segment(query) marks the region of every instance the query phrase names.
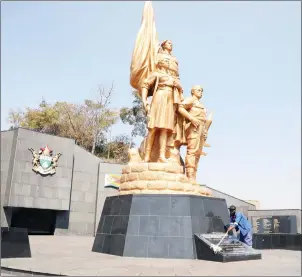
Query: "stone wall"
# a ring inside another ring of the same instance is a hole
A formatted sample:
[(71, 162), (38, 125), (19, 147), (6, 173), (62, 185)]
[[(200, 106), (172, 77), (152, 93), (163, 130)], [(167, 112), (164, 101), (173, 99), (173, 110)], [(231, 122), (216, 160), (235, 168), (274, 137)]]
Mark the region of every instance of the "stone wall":
[(248, 211), (248, 218), (251, 220), (252, 217), (262, 217), (281, 216), (296, 216), (297, 222), (297, 233), (301, 234), (301, 210), (297, 209), (278, 209), (274, 210), (252, 210)]
[[(1, 227), (6, 227), (10, 226), (10, 219), (12, 208), (16, 207), (23, 208), (49, 209), (56, 210), (56, 224), (55, 235), (86, 235), (94, 236), (105, 199), (107, 195), (116, 195), (118, 191), (110, 188), (104, 189), (105, 173), (121, 174), (122, 165), (102, 163), (102, 160), (83, 149), (75, 144), (74, 140), (41, 133), (21, 128), (14, 130), (1, 132)], [(37, 151), (46, 145), (54, 151), (54, 155), (61, 151), (62, 155), (58, 162), (58, 166), (54, 175), (43, 176), (37, 173), (32, 170), (32, 154), (27, 148), (32, 148)]]
[[(74, 144), (73, 140), (35, 132), (19, 128), (16, 143), (15, 159), (10, 173), (12, 177), (10, 187), (9, 197), (6, 205), (12, 207), (22, 207), (42, 209), (65, 210), (69, 210), (69, 205), (71, 185), (72, 168)], [(54, 151), (54, 155), (59, 152), (63, 153), (58, 162), (58, 166), (54, 175), (43, 176), (37, 173), (32, 170), (32, 154), (29, 150), (30, 147), (37, 151), (42, 147), (47, 146)]]
[(10, 193), (11, 181), (12, 174), (11, 176), (13, 166), (16, 144), (16, 139), (18, 130), (11, 130), (7, 131), (1, 132), (1, 227), (8, 227), (10, 224), (10, 216), (8, 208), (4, 210), (3, 206), (7, 205)]
[(115, 189), (109, 188), (105, 188), (105, 175), (108, 174), (121, 174), (123, 165), (117, 164), (100, 163), (99, 166), (99, 174), (98, 172), (99, 180), (99, 184), (97, 194), (97, 202), (95, 216), (95, 223), (94, 234), (96, 233), (99, 222), (103, 208), (103, 207), (106, 197), (111, 196), (117, 195), (118, 191)]
[(99, 158), (87, 152), (87, 151), (76, 145), (75, 144), (74, 159), (74, 164), (70, 209), (69, 227), (69, 231), (71, 234), (82, 235), (93, 235), (94, 233), (95, 216), (96, 202), (96, 195), (98, 183), (98, 166), (101, 161)]

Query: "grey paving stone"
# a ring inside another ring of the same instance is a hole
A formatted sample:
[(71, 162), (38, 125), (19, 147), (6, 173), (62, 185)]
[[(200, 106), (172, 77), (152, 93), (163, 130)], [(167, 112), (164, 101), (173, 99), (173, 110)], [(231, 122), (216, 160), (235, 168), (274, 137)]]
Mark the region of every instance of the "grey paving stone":
[(30, 236), (30, 241), (32, 254), (32, 258), (26, 259), (1, 259), (1, 265), (5, 267), (40, 272), (73, 276), (180, 276), (301, 276), (301, 252), (297, 251), (275, 250), (268, 250), (262, 251), (263, 256), (262, 260), (228, 263), (219, 263), (206, 261), (194, 260), (162, 259), (149, 259), (126, 257), (121, 257), (91, 252), (94, 237), (65, 236)]

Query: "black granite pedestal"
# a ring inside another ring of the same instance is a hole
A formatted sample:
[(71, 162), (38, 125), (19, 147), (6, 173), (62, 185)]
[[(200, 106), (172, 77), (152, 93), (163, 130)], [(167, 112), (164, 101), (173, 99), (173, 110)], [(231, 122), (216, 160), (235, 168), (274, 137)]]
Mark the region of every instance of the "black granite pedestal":
[(224, 232), (224, 225), (228, 223), (229, 219), (227, 207), (225, 199), (198, 196), (184, 195), (124, 195), (118, 196), (107, 197), (103, 209), (92, 251), (122, 256), (139, 257), (192, 259), (197, 258), (194, 237), (194, 233)]
[(28, 234), (27, 229), (21, 228), (17, 228), (9, 227), (3, 228), (2, 226), (1, 231), (1, 258), (27, 258), (31, 257), (31, 253)]

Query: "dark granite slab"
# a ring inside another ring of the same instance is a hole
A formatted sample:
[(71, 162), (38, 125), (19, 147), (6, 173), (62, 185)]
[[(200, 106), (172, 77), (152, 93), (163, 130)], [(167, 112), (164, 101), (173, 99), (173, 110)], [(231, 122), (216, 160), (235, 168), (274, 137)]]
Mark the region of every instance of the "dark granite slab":
[(27, 258), (31, 257), (31, 253), (28, 234), (27, 229), (22, 228), (18, 228), (9, 227), (5, 228), (1, 228), (1, 258)]
[(225, 233), (214, 233), (210, 234), (195, 234), (195, 240), (197, 256), (198, 259), (205, 260), (220, 262), (228, 262), (241, 261), (261, 259), (261, 253), (249, 247), (243, 243), (239, 241), (236, 237), (228, 237), (224, 238), (224, 239), (220, 245), (222, 251), (215, 254), (211, 247), (212, 244), (217, 245), (223, 237)]
[(302, 235), (300, 234), (272, 233), (268, 233), (266, 234), (253, 234), (253, 247), (256, 249), (280, 249), (289, 250), (302, 251), (301, 240)]

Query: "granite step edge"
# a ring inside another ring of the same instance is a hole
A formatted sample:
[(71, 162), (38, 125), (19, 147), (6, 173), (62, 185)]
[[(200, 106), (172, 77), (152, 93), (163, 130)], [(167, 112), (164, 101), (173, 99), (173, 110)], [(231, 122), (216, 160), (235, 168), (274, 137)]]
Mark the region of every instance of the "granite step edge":
[(34, 276), (67, 276), (67, 275), (51, 273), (47, 272), (41, 272), (37, 271), (20, 269), (12, 267), (2, 266), (1, 267), (1, 275), (2, 273), (14, 276), (29, 276), (27, 275)]

